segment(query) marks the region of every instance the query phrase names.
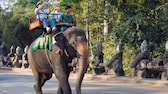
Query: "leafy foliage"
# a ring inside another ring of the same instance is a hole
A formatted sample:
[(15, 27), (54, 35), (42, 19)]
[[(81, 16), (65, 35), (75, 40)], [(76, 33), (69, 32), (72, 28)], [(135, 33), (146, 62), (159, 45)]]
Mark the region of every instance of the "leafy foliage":
[[(101, 41), (103, 42), (104, 62), (110, 59), (116, 51), (116, 46), (119, 39), (123, 39), (124, 43), (123, 59), (124, 69), (126, 71), (126, 75), (132, 75), (133, 70), (129, 68), (129, 66), (135, 57), (138, 52), (140, 52), (140, 45), (143, 40), (146, 39), (148, 40), (149, 47), (151, 58), (151, 60), (157, 59), (161, 58), (164, 51), (165, 42), (168, 36), (168, 25), (167, 27), (168, 21), (168, 0), (59, 0), (62, 11), (64, 14), (64, 8), (68, 5), (72, 6), (72, 10), (77, 20), (77, 27), (85, 29), (86, 25), (86, 15), (89, 14), (89, 21), (90, 47), (90, 51), (94, 50), (98, 42)], [(12, 11), (6, 11), (0, 8), (0, 22), (4, 24), (0, 24), (0, 38), (8, 44), (8, 46), (12, 45), (16, 46), (17, 45), (23, 47), (30, 44), (37, 36), (43, 32), (36, 30), (38, 31), (30, 32), (28, 29), (28, 18), (34, 15), (34, 11), (35, 5), (39, 0), (18, 0), (17, 4), (14, 5)], [(108, 35), (103, 35), (104, 25), (104, 20), (108, 20), (107, 21), (109, 27), (109, 31)], [(89, 6), (89, 12), (87, 11)]]

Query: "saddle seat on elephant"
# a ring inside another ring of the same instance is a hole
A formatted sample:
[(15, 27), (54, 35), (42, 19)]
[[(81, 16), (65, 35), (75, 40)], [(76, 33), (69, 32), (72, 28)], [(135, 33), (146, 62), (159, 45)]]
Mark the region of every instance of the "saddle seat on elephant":
[[(29, 18), (29, 30), (32, 31), (37, 30), (41, 30), (45, 32), (47, 31), (45, 30), (47, 29), (43, 28), (43, 24), (41, 20), (40, 19), (36, 19), (36, 16), (33, 16)], [(57, 31), (58, 33), (60, 31), (60, 27), (62, 27), (56, 23)]]

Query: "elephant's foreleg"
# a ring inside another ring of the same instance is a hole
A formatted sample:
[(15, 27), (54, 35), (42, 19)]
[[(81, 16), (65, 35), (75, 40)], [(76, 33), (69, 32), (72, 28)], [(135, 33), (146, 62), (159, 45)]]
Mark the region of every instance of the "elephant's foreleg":
[[(64, 71), (62, 69), (61, 67), (57, 68), (59, 67), (56, 68), (60, 70), (56, 70), (55, 75), (57, 79), (59, 84), (59, 88), (58, 89), (57, 94), (72, 94), (72, 93), (68, 80), (69, 75)], [(61, 69), (62, 71), (60, 71)]]
[(34, 77), (35, 77), (36, 82), (34, 86), (34, 87), (36, 94), (42, 94), (42, 90), (41, 87), (42, 89), (41, 82), (41, 78), (39, 73), (35, 73), (37, 74), (34, 73)]
[(72, 94), (72, 92), (68, 81), (68, 77), (66, 76), (62, 76), (65, 74), (62, 74), (58, 73), (61, 74), (56, 76), (58, 80), (59, 84), (59, 86), (57, 94)]
[(37, 74), (35, 80), (36, 78), (36, 85), (35, 83), (34, 88), (36, 92), (36, 94), (43, 94), (42, 91), (42, 87), (46, 81), (50, 79), (52, 77), (52, 73), (50, 74), (39, 73)]
[(62, 87), (61, 89), (60, 84), (57, 91), (57, 94), (63, 94)]
[(42, 75), (41, 82), (41, 86), (43, 86), (47, 80), (48, 80), (52, 77), (52, 73), (48, 73), (48, 74), (43, 73)]
[(36, 84), (38, 84), (37, 82), (34, 86), (34, 88), (36, 92), (36, 94), (43, 94), (41, 88), (42, 87), (38, 87), (40, 86)]
[(40, 86), (41, 80), (38, 79), (41, 79), (40, 74), (33, 65), (31, 65), (32, 69), (32, 70), (34, 77), (36, 83), (34, 85), (34, 89), (36, 93), (37, 94), (42, 94), (41, 85)]
[[(60, 85), (60, 83), (57, 91), (57, 94), (64, 94), (62, 89)], [(69, 77), (69, 76), (68, 74), (68, 79)], [(67, 73), (69, 74), (71, 73)], [(68, 94), (69, 94), (69, 93), (68, 92)]]

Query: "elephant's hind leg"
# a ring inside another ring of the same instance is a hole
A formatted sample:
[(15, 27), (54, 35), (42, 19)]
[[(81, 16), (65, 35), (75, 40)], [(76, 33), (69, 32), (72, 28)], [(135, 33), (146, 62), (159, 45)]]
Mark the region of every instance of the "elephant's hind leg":
[(39, 73), (35, 74), (34, 72), (35, 77), (34, 75), (36, 82), (34, 86), (34, 89), (36, 93), (37, 94), (42, 94), (42, 90), (41, 87), (42, 89), (41, 82), (41, 74)]
[(51, 78), (52, 77), (52, 73), (48, 74), (42, 73), (38, 73), (38, 74), (35, 79), (36, 79), (36, 85), (35, 83), (34, 88), (36, 92), (36, 94), (43, 94), (42, 91), (42, 87), (45, 83), (45, 82)]

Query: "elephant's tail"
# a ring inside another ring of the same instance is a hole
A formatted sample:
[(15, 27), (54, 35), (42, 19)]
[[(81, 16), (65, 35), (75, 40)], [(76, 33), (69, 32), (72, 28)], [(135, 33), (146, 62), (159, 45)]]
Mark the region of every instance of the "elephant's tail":
[(81, 55), (79, 61), (79, 69), (76, 81), (76, 94), (81, 94), (81, 87), (82, 81), (87, 70), (88, 66), (88, 51), (87, 42), (81, 42), (83, 43), (79, 43), (77, 46), (77, 49), (80, 55)]

